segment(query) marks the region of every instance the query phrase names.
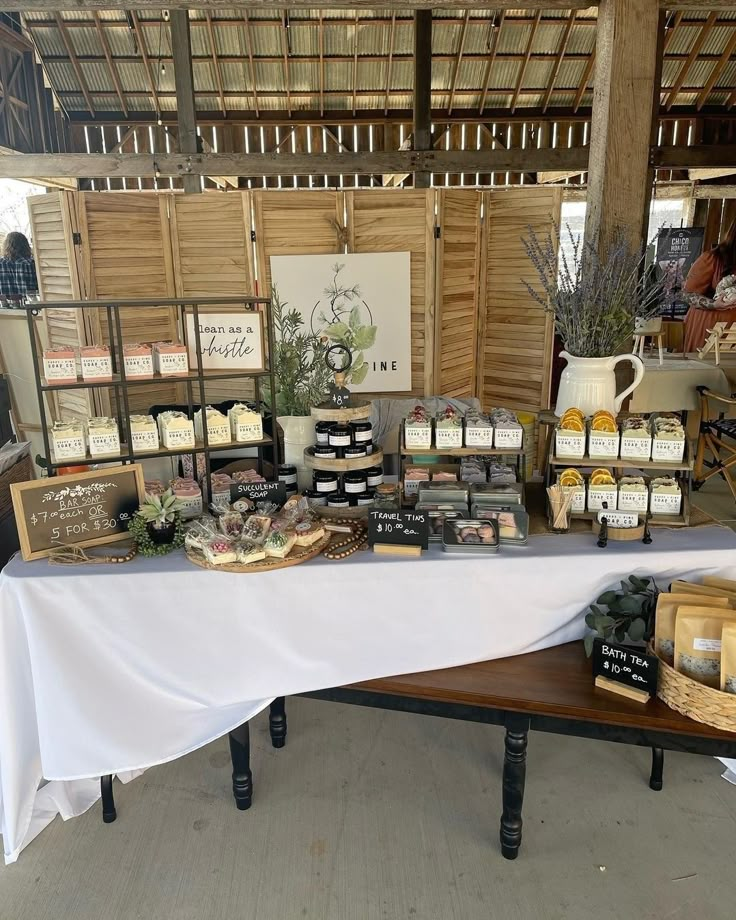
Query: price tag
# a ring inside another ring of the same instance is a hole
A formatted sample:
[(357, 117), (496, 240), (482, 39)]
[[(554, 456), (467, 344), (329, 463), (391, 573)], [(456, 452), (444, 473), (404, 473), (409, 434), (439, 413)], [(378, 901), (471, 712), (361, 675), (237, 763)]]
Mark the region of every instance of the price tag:
[(428, 516), (425, 512), (409, 511), (377, 511), (373, 510), (369, 512), (368, 527), (368, 545), (383, 544), (418, 546), (425, 550), (428, 548), (429, 534)]
[(654, 656), (647, 655), (643, 649), (635, 649), (596, 639), (593, 648), (593, 675), (604, 677), (611, 681), (641, 690), (656, 697), (659, 660)]
[(348, 407), (350, 405), (351, 393), (346, 387), (341, 387), (333, 386), (330, 390), (330, 402), (333, 407), (338, 408)]
[(268, 502), (272, 502), (278, 505), (283, 505), (287, 498), (285, 482), (267, 482), (263, 483), (253, 482), (237, 482), (231, 484), (230, 491), (231, 503), (243, 497), (248, 498), (256, 504)]

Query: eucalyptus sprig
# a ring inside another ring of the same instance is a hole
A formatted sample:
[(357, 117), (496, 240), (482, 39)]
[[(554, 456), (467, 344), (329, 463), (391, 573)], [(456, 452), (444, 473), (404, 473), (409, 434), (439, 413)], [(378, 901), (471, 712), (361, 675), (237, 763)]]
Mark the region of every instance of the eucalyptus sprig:
[(626, 641), (637, 642), (648, 641), (653, 634), (657, 599), (660, 592), (653, 579), (631, 576), (621, 581), (621, 591), (613, 590), (604, 592), (590, 608), (585, 618), (585, 623), (593, 632), (586, 634), (584, 641), (586, 655), (591, 655), (595, 638), (622, 643)]

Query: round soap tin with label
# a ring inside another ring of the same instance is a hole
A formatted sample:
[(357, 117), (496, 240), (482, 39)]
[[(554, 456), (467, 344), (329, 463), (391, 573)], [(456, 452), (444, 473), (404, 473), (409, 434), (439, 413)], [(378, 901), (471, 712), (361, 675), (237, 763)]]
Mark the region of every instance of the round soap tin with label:
[(316, 470), (314, 473), (314, 490), (320, 493), (333, 493), (338, 491), (338, 475), (333, 472)]

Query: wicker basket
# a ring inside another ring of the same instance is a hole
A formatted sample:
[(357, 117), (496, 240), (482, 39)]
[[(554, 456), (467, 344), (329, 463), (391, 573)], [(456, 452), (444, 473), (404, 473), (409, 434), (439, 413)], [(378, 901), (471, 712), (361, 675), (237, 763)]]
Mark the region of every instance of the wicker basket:
[[(736, 732), (736, 694), (727, 693), (707, 686), (696, 681), (677, 671), (659, 657), (659, 673), (657, 695), (666, 705), (694, 720), (724, 731)], [(650, 645), (649, 654), (655, 654)]]
[(30, 456), (26, 456), (0, 475), (0, 521), (13, 513), (13, 509), (10, 488), (11, 483), (23, 482), (33, 479), (33, 469)]

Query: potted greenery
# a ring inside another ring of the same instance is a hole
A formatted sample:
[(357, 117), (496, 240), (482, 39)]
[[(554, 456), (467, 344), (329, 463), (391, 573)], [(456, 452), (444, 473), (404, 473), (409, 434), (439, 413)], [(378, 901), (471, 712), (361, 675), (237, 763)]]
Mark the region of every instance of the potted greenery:
[(303, 479), (305, 470), (303, 455), (305, 447), (313, 445), (315, 440), (314, 425), (310, 412), (311, 407), (325, 401), (333, 378), (325, 362), (325, 355), (328, 343), (319, 336), (308, 331), (298, 310), (288, 308), (288, 302), (282, 302), (275, 284), (272, 288), (272, 308), (275, 336), (274, 365), (276, 381), (275, 400), (266, 386), (265, 398), (284, 433), (284, 462), (296, 465)]
[[(568, 364), (563, 372), (555, 412), (560, 417), (569, 407), (577, 407), (588, 416), (601, 409), (617, 414), (624, 400), (640, 383), (644, 373), (644, 364), (636, 355), (619, 353), (630, 348), (636, 325), (654, 317), (660, 308), (663, 285), (645, 274), (643, 254), (630, 248), (621, 232), (602, 256), (599, 252), (596, 240), (581, 242), (567, 226), (572, 258), (562, 249), (558, 262), (559, 235), (558, 228), (540, 239), (530, 226), (528, 237), (523, 240), (527, 254), (537, 272), (543, 293), (523, 281), (531, 296), (554, 316), (555, 331), (565, 347), (561, 354)], [(633, 385), (616, 395), (615, 365), (622, 361), (629, 361), (634, 365), (635, 377)]]
[(146, 531), (153, 544), (158, 545), (170, 544), (174, 541), (178, 516), (182, 503), (170, 489), (160, 496), (147, 494), (137, 513), (146, 526)]
[(585, 618), (586, 625), (593, 631), (584, 636), (586, 654), (591, 655), (595, 638), (621, 643), (627, 642), (646, 643), (653, 636), (657, 600), (659, 591), (653, 579), (631, 575), (626, 579), (621, 581), (621, 590), (612, 590), (604, 592), (590, 608)]

